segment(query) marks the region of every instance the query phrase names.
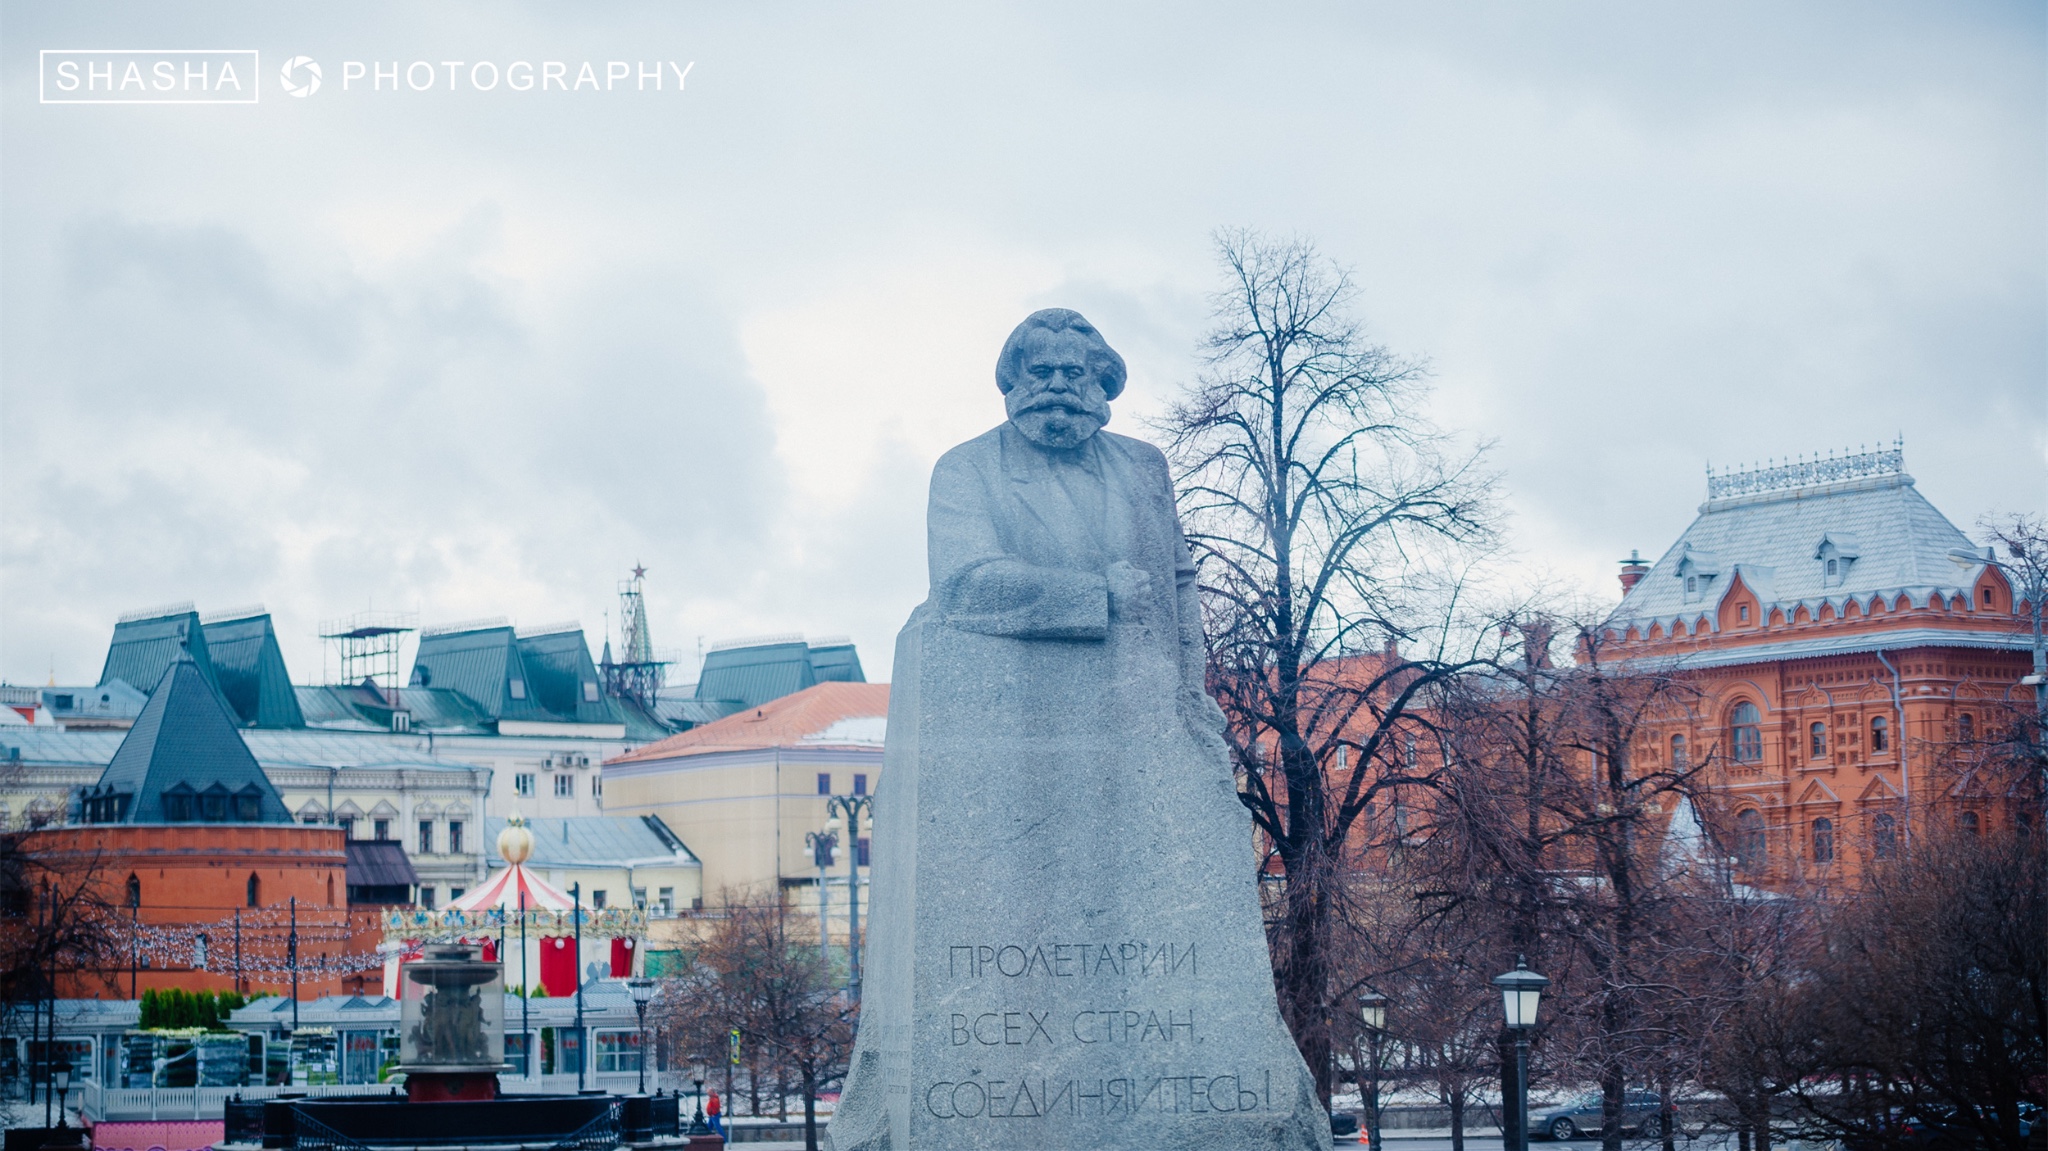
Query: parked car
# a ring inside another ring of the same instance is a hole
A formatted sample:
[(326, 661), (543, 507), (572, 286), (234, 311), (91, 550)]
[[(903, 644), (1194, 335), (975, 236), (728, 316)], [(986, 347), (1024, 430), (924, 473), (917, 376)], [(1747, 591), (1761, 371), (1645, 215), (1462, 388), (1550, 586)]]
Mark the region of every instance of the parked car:
[[(1580, 1134), (1600, 1131), (1603, 1123), (1603, 1096), (1597, 1093), (1591, 1093), (1554, 1106), (1531, 1109), (1529, 1123), (1532, 1137), (1568, 1140)], [(1623, 1130), (1633, 1129), (1647, 1139), (1663, 1135), (1663, 1125), (1667, 1118), (1675, 1121), (1675, 1107), (1672, 1116), (1660, 1116), (1659, 1095), (1650, 1091), (1633, 1090), (1624, 1092)]]
[(1348, 1112), (1331, 1112), (1330, 1118), (1334, 1144), (1344, 1144), (1357, 1143), (1362, 1140), (1361, 1127), (1358, 1117)]

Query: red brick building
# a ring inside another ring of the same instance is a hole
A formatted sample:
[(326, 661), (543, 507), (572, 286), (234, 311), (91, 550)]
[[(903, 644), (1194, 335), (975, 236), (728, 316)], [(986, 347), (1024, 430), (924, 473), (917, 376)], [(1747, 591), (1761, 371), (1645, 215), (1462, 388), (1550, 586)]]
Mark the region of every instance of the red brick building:
[(1694, 522), (1655, 563), (1625, 562), (1623, 602), (1609, 621), (1610, 656), (1682, 669), (1699, 694), (1683, 711), (1649, 727), (1637, 753), (1645, 763), (1706, 762), (1719, 809), (1706, 814), (1748, 878), (1774, 884), (1851, 875), (1866, 858), (1887, 854), (1932, 819), (1982, 833), (2029, 829), (2034, 808), (2005, 776), (1974, 768), (1995, 753), (1993, 734), (2032, 694), (2019, 683), (2030, 669), (2032, 639), (2025, 605), (1995, 566), (1957, 563), (1948, 553), (1973, 543), (1917, 491), (1896, 445), (1890, 449), (1710, 477), (1708, 497)]
[(61, 973), (60, 994), (72, 997), (124, 998), (151, 987), (289, 992), (295, 967), (301, 996), (341, 993), (343, 976), (362, 966), (376, 968), (375, 935), (351, 930), (347, 848), (340, 827), (297, 825), (243, 741), (224, 699), (188, 657), (168, 667), (97, 784), (81, 792), (75, 825), (30, 833), (24, 848), (59, 874), (93, 881), (116, 917), (109, 927), (124, 959), (99, 970)]

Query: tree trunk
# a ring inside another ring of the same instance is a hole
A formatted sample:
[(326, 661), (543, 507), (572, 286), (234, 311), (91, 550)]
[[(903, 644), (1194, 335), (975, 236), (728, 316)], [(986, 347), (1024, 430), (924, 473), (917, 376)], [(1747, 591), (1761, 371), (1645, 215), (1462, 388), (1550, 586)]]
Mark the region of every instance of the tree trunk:
[(1676, 1151), (1675, 1119), (1675, 1110), (1673, 1106), (1671, 1082), (1667, 1077), (1659, 1081), (1659, 1125), (1663, 1151)]
[[(1623, 1139), (1625, 1073), (1619, 1061), (1610, 1058), (1602, 1073), (1602, 1122), (1601, 1139), (1603, 1151), (1622, 1151)], [(1603, 1010), (1603, 1020), (1609, 1024), (1608, 1036), (1610, 1044), (1617, 1033), (1612, 1016), (1616, 1014), (1611, 1006)], [(1612, 1004), (1615, 997), (1610, 993), (1608, 1000)]]
[(816, 1117), (816, 1078), (815, 1069), (805, 1065), (802, 1074), (804, 1097), (805, 1142), (806, 1151), (819, 1151), (818, 1136)]
[(1452, 1151), (1464, 1151), (1465, 1127), (1465, 1092), (1461, 1089), (1450, 1094), (1448, 1101), (1450, 1121)]
[(1285, 925), (1287, 930), (1286, 961), (1279, 975), (1281, 981), (1280, 996), (1287, 1021), (1303, 1057), (1315, 1079), (1317, 1095), (1327, 1111), (1333, 1087), (1327, 997), (1329, 909), (1323, 878), (1315, 862), (1301, 857), (1321, 854), (1312, 850), (1287, 861)]

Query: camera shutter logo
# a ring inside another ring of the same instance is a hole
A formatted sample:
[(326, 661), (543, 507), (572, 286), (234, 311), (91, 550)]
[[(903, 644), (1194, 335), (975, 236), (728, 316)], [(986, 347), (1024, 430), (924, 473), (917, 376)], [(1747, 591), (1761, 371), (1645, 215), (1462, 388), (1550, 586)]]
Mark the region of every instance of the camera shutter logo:
[[(319, 64), (307, 56), (296, 56), (283, 63), (280, 75), (280, 85), (286, 93), (296, 98), (305, 98), (318, 91), (322, 80), (322, 71)], [(303, 67), (307, 77), (302, 84), (296, 75)]]

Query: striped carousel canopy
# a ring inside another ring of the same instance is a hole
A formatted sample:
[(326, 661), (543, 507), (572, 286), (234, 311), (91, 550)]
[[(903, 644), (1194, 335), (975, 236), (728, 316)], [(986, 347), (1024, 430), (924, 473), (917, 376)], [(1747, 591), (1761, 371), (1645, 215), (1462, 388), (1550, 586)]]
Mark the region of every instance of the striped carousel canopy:
[(442, 909), (410, 908), (388, 910), (383, 916), (385, 944), (409, 949), (423, 942), (488, 938), (504, 931), (508, 923), (521, 923), (541, 937), (580, 935), (590, 938), (645, 938), (647, 927), (647, 914), (642, 908), (584, 908), (578, 916), (571, 896), (531, 874), (523, 865), (532, 852), (532, 836), (523, 819), (514, 814), (496, 843), (507, 867), (477, 889), (458, 898)]
[(572, 897), (535, 876), (520, 863), (514, 863), (493, 876), (483, 885), (451, 902), (450, 908), (469, 913), (497, 910), (517, 915), (522, 906), (529, 911), (565, 912), (572, 909)]

